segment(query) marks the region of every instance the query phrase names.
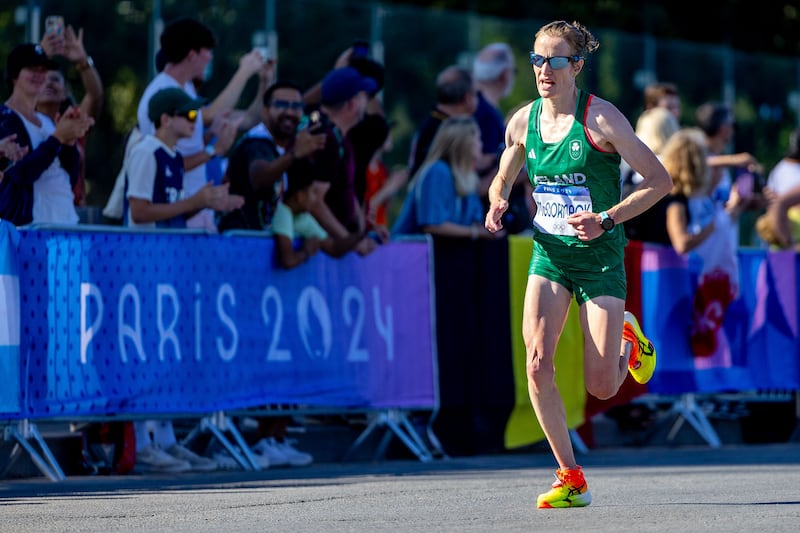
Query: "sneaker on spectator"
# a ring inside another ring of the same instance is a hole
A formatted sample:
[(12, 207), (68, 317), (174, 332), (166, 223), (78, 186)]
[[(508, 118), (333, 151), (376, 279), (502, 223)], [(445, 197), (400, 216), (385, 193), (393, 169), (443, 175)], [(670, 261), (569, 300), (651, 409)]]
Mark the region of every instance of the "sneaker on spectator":
[(214, 453), (211, 458), (216, 462), (220, 470), (242, 470), (242, 466), (226, 451), (225, 450)]
[(177, 459), (185, 461), (189, 463), (192, 471), (203, 472), (207, 472), (217, 470), (218, 464), (213, 460), (209, 458), (201, 456), (181, 445), (176, 443), (165, 451), (171, 456)]
[(176, 458), (155, 446), (150, 445), (138, 451), (137, 449), (135, 467), (138, 471), (156, 473), (160, 472), (165, 473), (174, 473), (190, 471), (193, 466), (187, 461)]
[(273, 437), (259, 439), (257, 443), (250, 447), (256, 456), (267, 458), (271, 466), (285, 466), (290, 464), (289, 459), (278, 443)]
[(313, 462), (313, 455), (300, 451), (293, 447), (289, 440), (286, 439), (282, 442), (276, 442), (277, 446), (287, 459), (289, 464), (292, 466), (307, 466)]
[[(225, 448), (214, 454), (213, 458), (219, 465), (219, 469), (230, 470), (241, 470), (242, 466), (236, 461)], [(267, 469), (271, 466), (268, 457), (257, 454), (251, 449), (252, 454), (256, 460), (256, 462), (262, 470)], [(244, 456), (244, 452), (238, 447), (235, 448), (240, 455)]]
[(252, 448), (250, 450), (251, 454), (255, 459), (257, 464), (259, 465), (261, 469), (267, 469), (271, 466), (273, 466), (268, 456), (256, 453)]

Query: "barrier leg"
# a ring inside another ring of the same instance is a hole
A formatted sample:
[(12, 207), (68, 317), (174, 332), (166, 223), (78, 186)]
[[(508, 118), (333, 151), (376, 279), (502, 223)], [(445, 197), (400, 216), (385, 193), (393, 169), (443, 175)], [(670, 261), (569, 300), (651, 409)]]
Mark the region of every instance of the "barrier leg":
[(229, 417), (222, 412), (217, 412), (214, 416), (215, 423), (222, 431), (226, 431), (231, 434), (241, 450), (243, 455), (250, 464), (254, 470), (259, 471), (261, 468), (248, 445), (239, 430)]
[(376, 459), (383, 457), (383, 455), (392, 435), (397, 436), (410, 451), (422, 462), (430, 462), (434, 457), (421, 437), (408, 419), (407, 414), (399, 410), (390, 409), (377, 413), (367, 427), (356, 440), (345, 455), (344, 460), (348, 459), (366, 440), (369, 435), (379, 428), (387, 430), (378, 448)]
[(687, 393), (682, 395), (673, 405), (670, 412), (676, 414), (677, 418), (674, 423), (667, 436), (667, 441), (672, 441), (675, 437), (682, 426), (684, 422), (688, 422), (697, 433), (713, 448), (720, 448), (721, 442), (716, 432), (703, 411), (697, 404), (694, 393)]
[[(22, 449), (20, 445), (15, 442), (10, 454), (6, 465), (2, 472), (0, 472), (0, 479), (5, 479), (17, 461), (22, 455)], [(5, 436), (5, 440), (11, 440), (10, 436), (6, 434)]]
[(426, 435), (433, 449), (432, 452), (437, 454), (440, 458), (449, 459), (449, 457), (446, 453), (443, 446), (434, 432), (433, 426), (435, 419), (438, 414), (438, 407), (429, 418), (426, 427)]
[[(431, 454), (424, 443), (408, 421), (405, 413), (394, 411), (388, 412), (386, 424), (389, 428), (405, 445), (421, 462), (430, 462), (432, 458)], [(407, 426), (411, 427), (411, 431), (407, 432), (401, 424), (401, 420), (405, 420)]]
[(349, 460), (352, 455), (380, 425), (379, 416), (374, 416), (362, 433), (357, 438), (345, 454), (343, 458), (344, 461)]
[[(17, 444), (12, 452), (13, 457), (12, 461), (16, 461), (23, 450), (28, 453), (36, 467), (47, 477), (52, 481), (64, 481), (66, 477), (51, 451), (33, 423), (26, 419), (18, 422), (17, 427), (9, 426), (5, 428), (4, 436), (5, 440), (13, 441)], [(29, 439), (33, 439), (38, 445), (45, 457), (44, 459), (29, 441)]]
[[(191, 430), (187, 437), (182, 440), (182, 444), (186, 444), (204, 432), (208, 432), (222, 444), (222, 445), (240, 466), (245, 470), (251, 470), (260, 471), (261, 468), (241, 434), (225, 413), (220, 411), (202, 418), (197, 426)], [(240, 448), (238, 449), (231, 443), (224, 433), (226, 432), (230, 433)]]
[(406, 434), (417, 445), (418, 449), (424, 451), (429, 456), (429, 460), (434, 458), (427, 445), (419, 434), (414, 426), (409, 419), (406, 413), (401, 412), (398, 420), (400, 427), (404, 429)]

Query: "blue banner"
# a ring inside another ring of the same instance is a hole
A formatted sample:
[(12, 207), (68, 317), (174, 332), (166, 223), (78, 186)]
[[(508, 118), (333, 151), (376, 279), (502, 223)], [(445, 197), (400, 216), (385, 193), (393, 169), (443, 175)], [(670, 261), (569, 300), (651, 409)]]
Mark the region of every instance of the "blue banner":
[(0, 219), (0, 374), (2, 381), (0, 388), (0, 413), (18, 413), (21, 409), (20, 376), (20, 299), (17, 254), (17, 248), (19, 241), (19, 234), (13, 224)]
[(390, 243), (365, 258), (352, 254), (336, 260), (320, 254), (292, 271), (277, 267), (270, 238), (199, 234), (43, 231), (24, 231), (20, 251), (23, 330), (21, 348), (26, 365), (28, 417), (112, 414), (193, 413), (277, 403), (361, 408), (410, 407), (429, 408), (435, 405), (435, 368), (433, 348), (431, 278), (428, 242)]

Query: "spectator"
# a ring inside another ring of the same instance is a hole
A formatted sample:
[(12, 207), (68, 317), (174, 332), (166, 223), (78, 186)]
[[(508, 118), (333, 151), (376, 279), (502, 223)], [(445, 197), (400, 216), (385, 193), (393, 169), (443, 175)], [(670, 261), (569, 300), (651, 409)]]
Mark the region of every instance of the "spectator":
[[(365, 222), (372, 225), (375, 230), (374, 235), (380, 235), (381, 241), (389, 237), (385, 225), (367, 217), (367, 191), (369, 187), (367, 180), (369, 169), (374, 158), (386, 141), (389, 129), (389, 125), (385, 117), (383, 107), (378, 95), (383, 88), (385, 74), (383, 65), (367, 56), (354, 54), (354, 47), (350, 47), (340, 54), (335, 63), (334, 70), (346, 67), (354, 68), (361, 76), (375, 81), (373, 88), (367, 92), (367, 102), (363, 116), (348, 130), (347, 137), (352, 148), (353, 170), (353, 187), (360, 209), (364, 214)], [(309, 105), (311, 112), (319, 106), (322, 95), (322, 80), (306, 92), (304, 98)], [(405, 184), (404, 175), (400, 174), (393, 177), (401, 183), (391, 182), (385, 192), (387, 199)], [(363, 242), (360, 248), (362, 252), (368, 247), (374, 247), (374, 243)]]
[(674, 83), (666, 82), (655, 82), (645, 87), (644, 92), (644, 111), (659, 107), (666, 109), (674, 116), (677, 121), (680, 121), (681, 115), (681, 99), (677, 87)]
[[(372, 215), (366, 214), (368, 224), (386, 226), (386, 205), (388, 201), (407, 181), (407, 175), (405, 171), (395, 174), (390, 182), (389, 172), (383, 160), (383, 154), (391, 149), (390, 126), (385, 117), (379, 113), (371, 113), (365, 115), (363, 119), (351, 130), (348, 136), (353, 145), (356, 159), (355, 182), (355, 190), (360, 204), (365, 211), (369, 209), (373, 211)], [(381, 219), (376, 218), (377, 208), (382, 211)], [(374, 197), (380, 189), (384, 189), (380, 196)], [(373, 199), (377, 202), (374, 206)]]
[(474, 114), (477, 108), (477, 97), (475, 85), (471, 73), (467, 70), (457, 66), (449, 66), (440, 72), (436, 80), (436, 102), (430, 113), (422, 122), (415, 134), (412, 143), (409, 167), (409, 175), (414, 176), (424, 161), (439, 126), (443, 120), (449, 117), (470, 116)]
[(800, 128), (796, 128), (790, 135), (787, 149), (785, 155), (773, 168), (769, 174), (766, 186), (772, 194), (779, 196), (800, 185)]
[(408, 169), (404, 166), (390, 170), (384, 158), (386, 154), (394, 148), (393, 139), (390, 129), (391, 125), (386, 123), (385, 127), (376, 127), (375, 138), (380, 139), (385, 134), (384, 143), (375, 153), (371, 159), (366, 171), (365, 209), (367, 213), (367, 219), (368, 223), (388, 226), (388, 219), (389, 203), (395, 195), (408, 181)]
[(666, 210), (666, 228), (672, 247), (680, 254), (685, 254), (694, 249), (713, 234), (715, 226), (714, 205), (710, 194), (712, 183), (707, 161), (707, 153), (701, 135), (687, 128), (675, 133), (663, 151), (662, 162), (673, 180), (673, 188), (668, 198), (669, 204)]
[[(484, 207), (488, 209), (487, 190), (498, 168), (499, 157), (505, 147), (505, 120), (500, 108), (500, 101), (512, 92), (516, 76), (516, 68), (512, 51), (507, 43), (496, 42), (488, 45), (481, 49), (474, 59), (472, 71), (477, 90), (477, 107), (474, 116), (480, 128), (483, 147), (483, 155), (477, 165), (477, 171), (480, 178), (479, 187), (479, 194), (484, 201)], [(507, 232), (515, 234), (528, 229), (530, 225), (530, 214), (528, 200), (533, 190), (525, 173), (521, 171), (513, 186), (509, 199), (510, 206), (504, 215), (503, 225)]]
[[(340, 239), (328, 235), (309, 211), (322, 201), (330, 186), (329, 182), (314, 181), (309, 175), (298, 175), (289, 181), (289, 185), (276, 209), (272, 230), (275, 239), (278, 262), (283, 268), (290, 269), (296, 267), (310, 259), (319, 249), (336, 259), (353, 250), (363, 236), (359, 234), (350, 234)], [(299, 249), (294, 246), (297, 240), (301, 240)]]
[[(128, 227), (186, 228), (186, 218), (203, 209), (226, 211), (243, 205), (243, 198), (228, 194), (228, 185), (213, 186), (209, 182), (192, 195), (186, 195), (183, 180), (183, 157), (175, 148), (179, 139), (191, 137), (195, 129), (199, 127), (199, 113), (204, 101), (193, 99), (181, 88), (171, 87), (157, 91), (148, 100), (148, 117), (156, 129), (154, 135), (146, 135), (133, 148), (125, 170), (127, 197), (129, 204), (126, 219)], [(136, 465), (139, 470), (157, 472), (210, 471), (217, 469), (217, 462), (198, 455), (178, 443), (171, 420), (153, 421), (135, 421), (136, 445)], [(150, 438), (151, 427), (154, 434)]]
[(516, 69), (512, 52), (508, 44), (499, 42), (490, 44), (481, 49), (474, 59), (472, 73), (477, 91), (477, 106), (473, 115), (480, 129), (483, 148), (483, 155), (478, 165), (478, 175), (493, 177), (497, 167), (498, 158), (504, 147), (505, 120), (500, 110), (500, 101), (511, 93), (515, 81)]
[[(322, 134), (312, 134), (307, 128), (297, 131), (303, 112), (303, 90), (293, 82), (279, 81), (267, 89), (263, 96), (262, 113), (262, 122), (250, 129), (232, 150), (225, 180), (230, 183), (232, 193), (243, 195), (245, 203), (241, 208), (226, 214), (220, 219), (220, 230), (238, 229), (265, 230), (271, 229), (278, 202), (288, 184), (286, 172), (296, 160), (305, 158), (325, 146), (326, 136)], [(286, 437), (291, 418), (286, 416), (258, 417), (258, 440), (251, 448), (262, 467), (289, 465), (298, 466), (308, 464), (313, 461), (313, 457), (294, 448)], [(280, 256), (291, 264), (293, 260), (286, 253)]]
[[(356, 191), (355, 177), (355, 152), (349, 134), (353, 127), (363, 119), (370, 96), (377, 88), (377, 82), (373, 79), (363, 75), (353, 67), (339, 67), (327, 73), (321, 84), (321, 112), (312, 112), (310, 128), (313, 133), (324, 132), (326, 136), (325, 148), (305, 160), (299, 161), (289, 169), (289, 182), (296, 175), (306, 174), (320, 181), (330, 182), (330, 186), (324, 201), (312, 208), (312, 215), (333, 238), (341, 239), (353, 234), (362, 234), (366, 224), (364, 212)], [(355, 249), (361, 256), (371, 253), (377, 245), (372, 238), (363, 237)]]
[[(98, 119), (102, 107), (104, 92), (102, 82), (91, 57), (86, 52), (83, 42), (83, 29), (79, 29), (77, 35), (71, 25), (67, 25), (63, 34), (49, 33), (43, 38), (41, 46), (49, 57), (62, 56), (74, 64), (80, 76), (85, 93), (78, 106), (83, 113), (95, 120)], [(71, 105), (77, 105), (67, 87), (64, 75), (57, 63), (52, 61), (46, 77), (46, 82), (37, 100), (36, 109), (49, 117), (53, 121)], [(85, 162), (86, 136), (80, 138), (74, 147), (64, 148), (60, 154), (62, 161), (67, 151), (75, 151), (73, 156), (78, 158), (77, 176), (73, 177), (74, 204), (79, 207), (86, 206)]]
[[(275, 250), (279, 264), (284, 268), (289, 269), (299, 266), (308, 260), (320, 250), (333, 257), (340, 257), (352, 250), (363, 236), (359, 234), (352, 234), (340, 239), (329, 236), (309, 212), (316, 204), (321, 203), (331, 183), (316, 181), (308, 174), (299, 174), (288, 181), (288, 186), (276, 208), (271, 231), (275, 240)], [(287, 429), (291, 419), (285, 416), (275, 416), (258, 418), (258, 432), (259, 440), (251, 447), (257, 456), (267, 458), (271, 466), (304, 466), (313, 462), (313, 455), (297, 450), (288, 439)], [(299, 242), (299, 247), (294, 245)]]
[[(4, 171), (4, 176), (0, 184), (0, 217), (18, 226), (32, 223), (77, 224), (79, 219), (75, 208), (70, 176), (78, 174), (72, 169), (65, 169), (58, 157), (64, 146), (73, 146), (95, 122), (77, 107), (69, 107), (61, 116), (57, 123), (36, 110), (36, 103), (45, 81), (46, 73), (51, 63), (41, 47), (35, 44), (23, 44), (15, 47), (9, 55), (6, 67), (6, 76), (12, 93), (4, 105), (0, 106), (0, 140), (15, 135), (15, 142), (27, 153)], [(74, 159), (69, 163), (76, 164)]]
[(776, 250), (792, 248), (796, 251), (800, 251), (800, 184), (773, 199), (766, 213), (762, 214), (756, 221), (756, 229), (759, 235), (770, 248)]
[[(731, 219), (728, 211), (722, 209), (712, 196), (713, 183), (708, 164), (708, 156), (703, 133), (694, 128), (682, 130), (673, 135), (662, 152), (663, 163), (673, 180), (673, 187), (666, 213), (667, 229), (673, 247), (680, 254), (691, 253), (700, 260), (701, 266), (694, 298), (690, 341), (695, 358), (708, 358), (717, 354), (720, 330), (728, 307), (738, 294), (738, 266), (737, 249), (730, 235)], [(736, 210), (736, 192), (726, 209)]]
[(769, 244), (778, 248), (796, 247), (800, 240), (800, 209), (798, 205), (798, 193), (800, 185), (800, 127), (791, 133), (786, 154), (775, 166), (770, 172), (767, 182), (767, 191), (771, 199), (766, 213), (757, 220), (756, 228), (760, 236)]
[(475, 171), (475, 164), (481, 155), (480, 133), (476, 121), (471, 117), (446, 118), (439, 127), (425, 161), (412, 179), (400, 214), (392, 230), (392, 234), (411, 234), (426, 233), (440, 236), (490, 239), (503, 236), (503, 232), (491, 233), (481, 224), (483, 217), (483, 206), (477, 192), (478, 177)]
[[(233, 109), (247, 81), (262, 67), (264, 62), (259, 52), (254, 49), (240, 60), (239, 67), (224, 90), (206, 107), (202, 109), (198, 121), (202, 127), (195, 128), (192, 137), (179, 140), (177, 149), (183, 155), (186, 194), (193, 195), (209, 182), (206, 165), (212, 158), (224, 156), (233, 143), (241, 117), (231, 121), (229, 114)], [(167, 25), (161, 35), (160, 40), (164, 69), (147, 86), (139, 103), (137, 114), (138, 123), (142, 134), (154, 133), (154, 126), (148, 115), (149, 100), (157, 90), (169, 87), (180, 87), (192, 98), (196, 98), (195, 80), (204, 78), (206, 68), (212, 59), (216, 40), (211, 30), (203, 24), (191, 18), (181, 18)], [(187, 222), (188, 226), (202, 228), (210, 232), (217, 232), (212, 210), (204, 209)]]
[(323, 134), (313, 134), (305, 129), (296, 134), (303, 112), (302, 89), (292, 82), (280, 81), (267, 89), (263, 96), (262, 122), (250, 129), (232, 150), (225, 180), (230, 182), (231, 192), (243, 196), (245, 200), (243, 207), (224, 215), (220, 221), (220, 230), (241, 229), (264, 230), (269, 229), (276, 204), (287, 183), (286, 172), (297, 159), (304, 159), (316, 151), (323, 148), (326, 138)]
[(772, 200), (767, 211), (756, 219), (755, 229), (760, 238), (773, 250), (793, 249), (800, 253), (800, 207), (800, 185)]
[[(659, 157), (665, 145), (673, 134), (679, 130), (679, 125), (673, 114), (662, 107), (654, 107), (644, 112), (637, 121), (635, 133), (639, 139)], [(666, 196), (658, 201), (654, 206), (625, 223), (624, 227), (626, 235), (629, 239), (666, 245), (671, 245), (666, 226), (666, 208), (670, 197)], [(622, 166), (622, 198), (628, 197), (643, 180), (642, 176), (623, 161)]]
[(730, 228), (730, 237), (737, 247), (740, 241), (739, 222), (740, 215), (747, 210), (761, 210), (766, 204), (760, 185), (761, 166), (754, 156), (747, 152), (727, 153), (733, 143), (735, 122), (733, 114), (726, 105), (716, 102), (707, 102), (697, 108), (696, 113), (697, 126), (704, 132), (709, 155), (709, 165), (712, 175), (712, 198), (728, 212), (733, 222)]

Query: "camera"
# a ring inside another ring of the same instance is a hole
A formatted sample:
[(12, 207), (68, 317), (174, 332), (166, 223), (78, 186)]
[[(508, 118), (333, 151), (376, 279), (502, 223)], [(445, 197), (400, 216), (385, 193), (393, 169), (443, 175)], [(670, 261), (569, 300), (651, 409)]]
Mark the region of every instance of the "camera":
[(324, 127), (323, 117), (319, 110), (314, 110), (309, 114), (308, 119), (308, 129), (310, 133), (315, 134), (321, 132)]

